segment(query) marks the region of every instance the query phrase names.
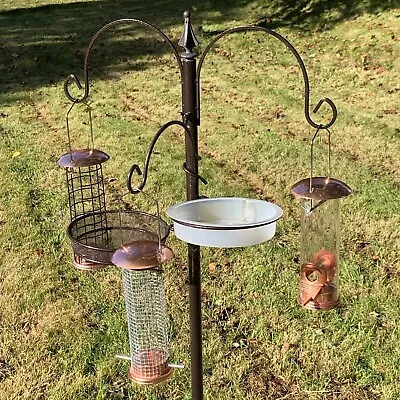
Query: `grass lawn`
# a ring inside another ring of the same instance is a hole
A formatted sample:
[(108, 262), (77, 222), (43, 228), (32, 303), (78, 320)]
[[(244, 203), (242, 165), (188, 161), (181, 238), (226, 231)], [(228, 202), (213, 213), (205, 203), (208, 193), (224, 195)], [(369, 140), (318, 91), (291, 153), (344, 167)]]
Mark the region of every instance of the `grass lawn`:
[[(69, 217), (64, 173), (55, 162), (67, 149), (65, 115), (70, 105), (63, 92), (64, 77), (73, 72), (83, 79), (83, 56), (93, 34), (106, 23), (122, 17), (141, 18), (159, 27), (177, 44), (182, 30), (182, 11), (191, 9), (200, 52), (219, 31), (241, 24), (259, 24), (273, 28), (286, 37), (300, 52), (309, 71), (312, 106), (327, 95), (337, 104), (339, 116), (332, 130), (332, 175), (348, 183), (355, 191), (342, 202), (342, 235), (340, 277), (341, 307), (329, 312), (304, 311), (296, 304), (299, 276), (299, 206), (290, 196), (290, 186), (309, 173), (309, 140), (314, 132), (303, 119), (303, 80), (294, 58), (279, 41), (260, 33), (237, 34), (221, 40), (205, 61), (202, 72), (202, 118), (199, 132), (200, 172), (210, 182), (200, 190), (206, 196), (241, 196), (268, 199), (280, 205), (285, 212), (273, 241), (246, 249), (202, 249), (202, 265), (205, 398), (213, 400), (244, 399), (288, 399), (395, 400), (400, 398), (400, 42), (400, 3), (396, 1), (257, 1), (235, 0), (184, 1), (92, 0), (84, 1), (2, 0), (0, 6), (0, 375), (0, 399), (58, 400), (117, 399), (154, 400), (190, 399), (188, 295), (186, 277), (186, 247), (172, 235), (168, 240), (177, 257), (166, 266), (165, 278), (171, 341), (171, 360), (187, 366), (161, 387), (143, 389), (132, 384), (127, 377), (128, 363), (114, 358), (117, 353), (128, 354), (128, 341), (120, 272), (112, 267), (90, 274), (73, 269), (71, 248), (65, 233)], [(112, 156), (104, 168), (109, 207), (118, 207), (118, 197), (126, 191), (125, 176), (132, 162), (143, 165), (149, 142), (159, 126), (171, 119), (180, 119), (181, 104), (179, 70), (166, 45), (144, 28), (126, 25), (106, 34), (97, 42), (91, 60), (91, 102), (96, 146)], [(158, 200), (162, 209), (185, 199), (182, 132), (174, 128), (158, 142), (146, 191)], [(84, 147), (89, 127), (83, 108), (77, 107), (70, 119), (74, 147)], [(154, 207), (142, 196), (127, 196), (130, 207), (154, 212)], [(317, 146), (317, 172), (326, 172), (326, 139)], [(329, 110), (325, 106), (313, 119), (323, 122), (329, 120)]]

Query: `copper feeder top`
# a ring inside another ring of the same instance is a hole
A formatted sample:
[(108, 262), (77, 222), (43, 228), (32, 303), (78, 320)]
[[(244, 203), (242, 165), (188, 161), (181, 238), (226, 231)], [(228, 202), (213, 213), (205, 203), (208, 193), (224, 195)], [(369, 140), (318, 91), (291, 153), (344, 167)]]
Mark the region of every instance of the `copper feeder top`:
[(341, 181), (333, 178), (327, 177), (313, 177), (312, 179), (308, 178), (301, 180), (292, 186), (291, 191), (294, 197), (299, 198), (310, 199), (314, 200), (323, 201), (342, 198), (351, 194), (351, 189), (348, 185)]
[(67, 168), (82, 167), (86, 167), (101, 164), (105, 162), (109, 159), (109, 156), (105, 153), (99, 150), (93, 149), (77, 149), (63, 155), (58, 159), (57, 163), (60, 167)]
[(111, 259), (112, 263), (124, 269), (129, 270), (133, 269), (136, 270), (146, 269), (154, 267), (171, 260), (174, 256), (172, 249), (165, 245), (153, 240), (141, 240), (129, 243), (122, 246), (114, 253)]

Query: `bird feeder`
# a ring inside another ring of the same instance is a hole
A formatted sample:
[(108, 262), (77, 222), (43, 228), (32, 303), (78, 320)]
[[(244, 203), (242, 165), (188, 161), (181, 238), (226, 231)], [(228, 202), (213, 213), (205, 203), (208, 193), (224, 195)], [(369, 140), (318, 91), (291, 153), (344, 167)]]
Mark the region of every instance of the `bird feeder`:
[[(129, 375), (133, 382), (146, 385), (156, 384), (169, 378), (173, 371), (168, 361), (168, 335), (163, 278), (162, 264), (173, 259), (173, 251), (161, 241), (160, 223), (158, 228), (158, 240), (137, 240), (123, 245), (112, 255), (112, 263), (122, 269), (123, 286), (126, 308), (131, 356), (130, 355), (131, 364)], [(157, 202), (157, 216), (160, 222), (159, 211)]]
[(301, 200), (301, 210), (300, 262), (301, 266), (300, 277), (300, 288), (297, 302), (304, 308), (316, 310), (320, 309), (327, 310), (335, 308), (339, 302), (339, 259), (340, 237), (340, 199), (350, 194), (351, 190), (344, 182), (330, 177), (330, 134), (328, 130), (328, 164), (329, 176), (313, 177), (313, 145), (319, 130), (316, 131), (311, 143), (311, 168), (310, 177), (297, 182), (291, 189), (292, 194)]
[[(104, 184), (102, 164), (108, 160), (109, 156), (105, 153), (99, 150), (94, 149), (93, 142), (93, 135), (91, 111), (89, 106), (85, 103), (89, 116), (90, 135), (88, 148), (80, 149), (72, 149), (71, 142), (69, 124), (69, 115), (76, 103), (75, 101), (67, 113), (66, 120), (68, 139), (69, 152), (61, 156), (57, 162), (57, 164), (65, 169), (69, 203), (70, 219), (71, 222), (78, 220), (82, 222), (79, 224), (80, 230), (91, 233), (84, 238), (87, 244), (89, 239), (92, 243), (97, 244), (107, 240), (107, 221), (105, 212), (106, 208)], [(74, 251), (74, 266), (79, 269), (88, 270), (97, 269), (105, 265), (86, 257), (78, 252)], [(82, 220), (81, 217), (90, 216)]]

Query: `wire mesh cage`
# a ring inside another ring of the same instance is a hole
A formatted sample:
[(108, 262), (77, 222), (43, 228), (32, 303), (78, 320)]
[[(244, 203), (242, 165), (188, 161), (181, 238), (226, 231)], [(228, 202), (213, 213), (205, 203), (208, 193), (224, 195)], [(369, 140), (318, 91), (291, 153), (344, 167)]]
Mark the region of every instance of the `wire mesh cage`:
[(121, 245), (112, 256), (112, 262), (122, 269), (123, 286), (128, 326), (131, 366), (129, 372), (130, 378), (137, 383), (147, 385), (155, 384), (165, 380), (172, 375), (172, 369), (168, 362), (168, 336), (162, 264), (174, 258), (172, 250), (164, 244), (170, 230), (165, 229), (165, 223), (160, 217), (158, 202), (146, 193), (140, 191), (153, 201), (157, 207), (157, 215), (146, 214), (149, 223), (150, 215), (152, 224), (142, 224), (142, 232), (144, 226), (147, 232), (151, 233), (152, 237), (138, 235), (134, 237), (123, 237), (120, 241)]
[(163, 273), (160, 267), (143, 270), (122, 270), (124, 294), (128, 324), (129, 340), (131, 355), (131, 366), (129, 372), (130, 378), (137, 383), (150, 385), (158, 383), (167, 379), (171, 376), (173, 371), (168, 362), (169, 357), (168, 348), (168, 334), (163, 279)]
[[(85, 149), (72, 149), (71, 144), (69, 124), (69, 115), (75, 104), (74, 102), (66, 116), (69, 152), (60, 157), (57, 164), (65, 169), (69, 204), (70, 222), (76, 219), (87, 214), (97, 214), (91, 219), (91, 223), (94, 229), (91, 229), (92, 235), (92, 240), (102, 243), (106, 234), (107, 221), (105, 212), (106, 210), (106, 202), (102, 164), (108, 160), (109, 156), (105, 153), (93, 148), (93, 136), (92, 121), (90, 107), (85, 104), (89, 115), (90, 128), (89, 147)], [(84, 257), (79, 253), (74, 252), (74, 265), (79, 269), (91, 270), (103, 267), (105, 264), (98, 263)]]
[(169, 224), (154, 215), (139, 211), (107, 211), (95, 213), (86, 214), (74, 219), (70, 224), (68, 228), (67, 233), (71, 241), (74, 253), (91, 262), (104, 265), (108, 265), (112, 264), (112, 257), (115, 251), (124, 243), (149, 241), (158, 244), (159, 230), (161, 242), (165, 242), (170, 230)]
[(313, 144), (318, 133), (319, 128), (312, 139), (311, 148), (311, 168), (310, 177), (297, 182), (291, 189), (293, 195), (301, 200), (302, 212), (301, 216), (300, 257), (301, 268), (300, 275), (300, 286), (297, 301), (302, 307), (315, 310), (328, 310), (336, 307), (339, 302), (339, 259), (340, 237), (340, 198), (350, 194), (351, 190), (345, 183), (330, 177), (330, 134), (328, 130), (328, 176), (318, 177), (313, 177)]
[[(106, 210), (104, 182), (102, 167), (102, 162), (104, 162), (106, 157), (96, 157), (100, 152), (93, 150), (76, 150), (66, 156), (71, 156), (72, 160), (71, 165), (65, 167), (66, 171), (66, 180), (68, 188), (68, 193), (70, 212), (70, 219), (72, 220), (87, 213), (102, 212)], [(83, 166), (83, 161), (86, 165)], [(83, 158), (82, 162), (79, 161)]]

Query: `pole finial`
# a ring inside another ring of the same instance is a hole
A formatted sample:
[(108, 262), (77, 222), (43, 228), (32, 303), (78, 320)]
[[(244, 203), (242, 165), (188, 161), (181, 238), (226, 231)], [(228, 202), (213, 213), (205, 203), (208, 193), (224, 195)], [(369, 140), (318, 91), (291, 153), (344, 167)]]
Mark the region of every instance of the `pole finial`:
[(190, 12), (186, 10), (183, 14), (184, 20), (184, 30), (182, 35), (178, 43), (179, 46), (185, 49), (185, 54), (187, 55), (191, 55), (193, 54), (193, 50), (199, 43), (194, 33), (193, 27), (192, 27), (190, 18), (191, 16)]

